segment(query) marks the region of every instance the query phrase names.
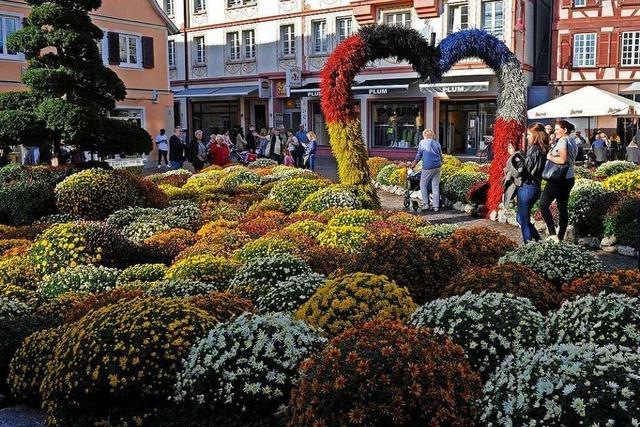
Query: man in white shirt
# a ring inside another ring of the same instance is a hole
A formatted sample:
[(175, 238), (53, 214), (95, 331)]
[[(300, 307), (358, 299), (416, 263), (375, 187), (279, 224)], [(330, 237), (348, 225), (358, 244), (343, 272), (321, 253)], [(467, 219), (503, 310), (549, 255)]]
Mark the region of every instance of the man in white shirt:
[(156, 136), (155, 141), (158, 146), (158, 168), (161, 168), (161, 159), (164, 158), (165, 165), (167, 168), (169, 164), (167, 159), (168, 151), (169, 151), (168, 140), (165, 129), (161, 129), (160, 134)]

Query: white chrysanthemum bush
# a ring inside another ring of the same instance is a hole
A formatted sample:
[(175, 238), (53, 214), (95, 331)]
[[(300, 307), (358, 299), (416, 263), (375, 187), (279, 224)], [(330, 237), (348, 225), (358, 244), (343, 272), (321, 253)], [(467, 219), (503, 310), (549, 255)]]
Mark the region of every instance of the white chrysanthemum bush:
[(298, 379), (298, 368), (301, 362), (321, 349), (326, 341), (304, 322), (293, 320), (290, 316), (282, 314), (253, 315), (245, 314), (228, 323), (218, 325), (192, 347), (189, 356), (185, 359), (176, 386), (176, 401), (194, 409), (193, 413), (211, 420), (233, 418), (237, 424), (243, 419), (248, 423), (272, 417), (289, 399), (291, 389)]
[(278, 283), (270, 289), (263, 295), (257, 298), (256, 307), (262, 312), (294, 312), (310, 298), (315, 292), (325, 281), (325, 276), (317, 273), (303, 274), (291, 277)]
[(63, 270), (45, 277), (42, 281), (37, 284), (37, 289), (41, 297), (45, 299), (51, 299), (64, 293), (73, 291), (94, 293), (106, 291), (112, 289), (116, 286), (120, 272), (119, 270), (102, 266), (86, 265), (79, 265), (78, 267)]
[(582, 426), (640, 426), (640, 354), (635, 350), (614, 345), (600, 346), (593, 344), (578, 345), (563, 344), (536, 350), (527, 350), (508, 357), (487, 381), (484, 387), (484, 397), (481, 402), (480, 426), (538, 426), (551, 427)]
[(412, 316), (412, 322), (415, 326), (428, 327), (441, 334), (445, 334), (462, 347), (472, 367), (485, 378), (497, 367), (506, 356), (520, 350), (537, 347), (539, 333), (544, 321), (543, 316), (527, 298), (516, 297), (510, 294), (483, 292), (479, 294), (468, 292), (463, 295), (432, 301), (419, 308)]
[(637, 349), (640, 344), (640, 301), (636, 298), (629, 297), (621, 294), (608, 294), (603, 292), (596, 296), (588, 295), (565, 302), (558, 311), (550, 314), (546, 324), (545, 333), (545, 341), (550, 345), (554, 344), (569, 343), (577, 344), (590, 342), (600, 345), (615, 344)]

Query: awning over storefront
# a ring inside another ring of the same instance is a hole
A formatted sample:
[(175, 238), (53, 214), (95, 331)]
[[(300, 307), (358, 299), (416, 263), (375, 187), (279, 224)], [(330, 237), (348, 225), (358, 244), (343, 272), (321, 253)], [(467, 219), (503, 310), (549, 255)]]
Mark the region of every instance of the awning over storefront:
[(629, 94), (640, 93), (640, 82), (635, 82), (633, 83), (619, 91), (622, 93), (627, 93)]
[(476, 82), (456, 82), (434, 83), (420, 84), (420, 90), (424, 92), (431, 93), (437, 92), (444, 93), (457, 93), (480, 92), (485, 92), (489, 90), (489, 81), (480, 81)]
[[(404, 79), (388, 79), (366, 80), (360, 83), (354, 82), (352, 89), (354, 95), (382, 95), (408, 93), (409, 85), (418, 81), (418, 78), (406, 78)], [(320, 91), (319, 83), (310, 83), (298, 88), (290, 88), (290, 94), (305, 97), (320, 97)]]
[(291, 88), (290, 91), (291, 94), (295, 94), (304, 97), (320, 97), (320, 92), (319, 83), (310, 83), (298, 88)]
[(604, 116), (633, 116), (640, 113), (640, 103), (634, 101), (619, 95), (608, 92), (593, 86), (585, 86), (532, 109), (528, 111), (528, 119), (557, 118), (597, 117)]
[(175, 98), (194, 98), (217, 97), (242, 96), (247, 96), (258, 92), (258, 85), (252, 85), (248, 86), (233, 86), (213, 88), (190, 88), (173, 93)]

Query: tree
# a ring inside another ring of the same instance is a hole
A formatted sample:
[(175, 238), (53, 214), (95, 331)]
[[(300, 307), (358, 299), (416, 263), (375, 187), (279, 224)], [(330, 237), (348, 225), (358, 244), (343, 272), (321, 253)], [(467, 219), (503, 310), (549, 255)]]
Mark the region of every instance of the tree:
[(107, 117), (108, 112), (114, 109), (117, 101), (125, 99), (126, 89), (117, 74), (103, 64), (97, 43), (103, 38), (103, 31), (92, 23), (89, 12), (101, 6), (102, 0), (26, 0), (32, 8), (31, 15), (25, 20), (24, 28), (11, 35), (7, 42), (11, 50), (24, 53), (29, 63), (28, 69), (22, 77), (22, 81), (31, 90), (23, 92), (9, 92), (0, 94), (0, 147), (9, 145), (50, 146), (57, 152), (62, 142), (76, 146), (84, 150), (97, 150), (101, 156), (130, 151), (130, 147), (136, 147), (140, 151), (150, 151), (152, 147), (150, 135), (145, 131)]

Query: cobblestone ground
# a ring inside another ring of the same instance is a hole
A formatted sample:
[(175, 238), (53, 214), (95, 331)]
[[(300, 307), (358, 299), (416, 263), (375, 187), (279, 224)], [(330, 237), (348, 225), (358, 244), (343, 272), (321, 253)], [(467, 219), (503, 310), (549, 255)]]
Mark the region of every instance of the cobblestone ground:
[[(409, 212), (426, 217), (432, 224), (440, 224), (444, 223), (457, 225), (464, 228), (483, 226), (493, 229), (502, 233), (518, 244), (522, 244), (520, 229), (512, 225), (496, 222), (481, 218), (475, 218), (463, 213), (450, 209), (446, 209), (436, 213), (414, 213), (411, 209)], [(638, 261), (633, 258), (609, 253), (602, 251), (596, 251), (595, 253), (605, 266), (606, 270), (625, 269), (633, 269), (638, 268)], [(378, 191), (383, 209), (394, 210), (405, 210), (402, 196), (396, 195), (381, 191)]]

